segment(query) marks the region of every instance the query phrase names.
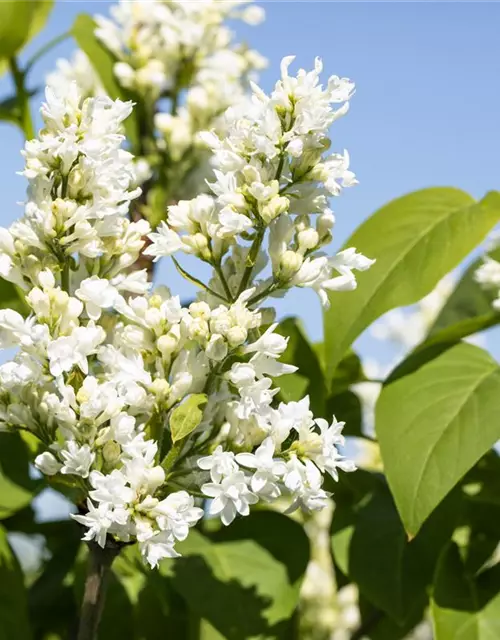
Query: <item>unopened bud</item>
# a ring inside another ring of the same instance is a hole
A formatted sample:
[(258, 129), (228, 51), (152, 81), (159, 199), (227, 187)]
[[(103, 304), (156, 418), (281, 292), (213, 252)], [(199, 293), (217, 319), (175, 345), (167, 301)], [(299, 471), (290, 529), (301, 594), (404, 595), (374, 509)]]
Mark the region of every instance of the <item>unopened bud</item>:
[(289, 279), (299, 270), (302, 265), (303, 261), (303, 257), (298, 253), (290, 250), (286, 250), (282, 255), (280, 261), (280, 276), (284, 279)]
[(108, 464), (112, 465), (116, 463), (119, 459), (121, 454), (121, 448), (119, 444), (115, 440), (111, 440), (106, 442), (102, 450), (103, 460)]
[(235, 326), (228, 330), (226, 334), (226, 338), (230, 346), (234, 348), (244, 343), (247, 338), (247, 330), (239, 326)]
[(317, 231), (310, 227), (305, 229), (297, 234), (297, 239), (299, 246), (300, 250), (307, 251), (316, 248), (319, 242), (319, 235)]

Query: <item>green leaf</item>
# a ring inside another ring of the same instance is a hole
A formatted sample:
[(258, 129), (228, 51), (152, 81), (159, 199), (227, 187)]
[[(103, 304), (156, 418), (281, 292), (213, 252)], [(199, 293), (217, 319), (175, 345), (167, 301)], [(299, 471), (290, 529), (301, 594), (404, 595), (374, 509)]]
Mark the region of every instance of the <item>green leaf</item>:
[(340, 422), (345, 422), (346, 424), (343, 430), (343, 435), (361, 437), (363, 436), (362, 427), (362, 408), (360, 400), (356, 394), (349, 390), (333, 395), (327, 400), (327, 420), (334, 416)]
[(279, 395), (279, 399), (284, 402), (300, 401), (307, 393), (310, 383), (309, 379), (298, 373), (294, 373), (281, 376), (276, 381), (276, 385), (279, 386), (280, 391)]
[(2, 432), (0, 436), (0, 519), (6, 518), (29, 505), (35, 493), (41, 487), (41, 482), (32, 480), (29, 475), (29, 456), (27, 447), (18, 434)]
[(301, 583), (309, 560), (309, 546), (307, 537), (300, 525), (283, 515), (271, 512), (257, 512), (236, 521), (228, 528), (220, 531), (210, 540), (195, 530), (191, 531), (187, 540), (177, 545), (182, 558), (162, 562), (160, 572), (171, 579), (173, 585), (184, 598), (193, 612), (206, 620), (227, 640), (288, 639), (288, 622), (297, 605)]
[(45, 523), (34, 523), (34, 528), (32, 532), (45, 536), (50, 553), (50, 557), (46, 562), (41, 572), (29, 589), (29, 609), (34, 635), (38, 637), (53, 637), (49, 634), (61, 633), (61, 637), (68, 637), (70, 633), (79, 609), (74, 597), (73, 590), (66, 577), (73, 571), (78, 550), (81, 544), (81, 532), (75, 522), (70, 520)]
[(333, 394), (338, 394), (347, 389), (353, 384), (366, 380), (360, 358), (354, 351), (349, 350), (340, 362), (333, 373), (331, 384), (331, 390)]
[(453, 495), (429, 520), (416, 538), (409, 542), (392, 497), (386, 485), (378, 476), (365, 473), (363, 480), (365, 487), (371, 475), (371, 487), (363, 497), (356, 496), (353, 502), (336, 496), (336, 507), (332, 523), (332, 551), (336, 563), (344, 574), (357, 584), (361, 594), (379, 609), (385, 612), (402, 624), (418, 615), (427, 601), (426, 589), (431, 580), (440, 551), (450, 538), (458, 511), (456, 505), (457, 496)]
[(20, 2), (17, 0), (4, 0), (0, 5), (0, 57), (5, 58), (11, 58), (22, 48), (28, 39), (30, 34), (31, 25), (35, 15), (37, 2), (33, 1)]
[(383, 388), (376, 408), (376, 428), (387, 478), (407, 531), (414, 535), (436, 506), (469, 469), (493, 446), (500, 436), (500, 367), (485, 351), (466, 343), (457, 345), (411, 374)]
[(45, 25), (54, 5), (54, 0), (31, 0), (35, 5), (35, 7), (29, 31), (29, 40), (33, 39), (42, 29)]
[[(114, 73), (114, 65), (116, 60), (112, 53), (104, 47), (95, 35), (96, 24), (92, 18), (86, 14), (79, 14), (76, 19), (71, 30), (78, 45), (87, 55), (105, 90), (111, 99), (129, 100), (130, 96), (125, 90), (121, 88), (116, 79)], [(138, 143), (138, 131), (135, 113), (133, 112), (124, 123), (126, 135), (132, 147), (136, 148)]]
[(174, 443), (188, 436), (201, 423), (203, 416), (203, 406), (207, 403), (207, 398), (206, 394), (192, 394), (188, 399), (174, 409), (170, 417), (170, 421), (171, 436)]
[(416, 371), (425, 364), (434, 359), (459, 343), (463, 339), (480, 331), (495, 325), (498, 323), (498, 314), (492, 313), (488, 316), (481, 316), (465, 319), (435, 333), (414, 349), (390, 374), (383, 384), (387, 385), (398, 379)]
[[(279, 360), (284, 363), (294, 365), (298, 367), (299, 375), (308, 379), (308, 384), (301, 397), (309, 394), (311, 402), (311, 409), (315, 415), (323, 415), (325, 407), (326, 395), (326, 389), (321, 365), (313, 346), (309, 342), (300, 326), (296, 318), (287, 318), (278, 325), (277, 333), (288, 338), (288, 344), (286, 350)], [(280, 387), (281, 378), (277, 382)]]
[(390, 309), (414, 303), (430, 292), (441, 278), (461, 262), (464, 258), (487, 234), (500, 218), (500, 194), (492, 192), (477, 204), (466, 192), (451, 188), (431, 188), (406, 195), (381, 208), (356, 231), (346, 244), (377, 260), (371, 269), (359, 276), (357, 289), (351, 293), (335, 292), (330, 295), (331, 308), (324, 314), (326, 360), (330, 377), (352, 342), (375, 320)]
[[(500, 322), (500, 313), (495, 313), (492, 307), (492, 303), (496, 296), (497, 291), (493, 289), (488, 290), (482, 287), (475, 279), (475, 273), (483, 262), (482, 258), (473, 262), (466, 270), (437, 317), (429, 332), (430, 337), (453, 325), (469, 320), (478, 323), (478, 331), (481, 330), (479, 319), (485, 324), (485, 328), (492, 326), (492, 321)], [(500, 249), (490, 253), (492, 259), (500, 259)]]
[(450, 544), (441, 557), (437, 568), (431, 609), (436, 640), (495, 640), (500, 637), (500, 565), (496, 565), (475, 577), (468, 572), (462, 561), (457, 544)]
[(23, 575), (19, 564), (8, 543), (7, 535), (4, 529), (0, 526), (0, 640), (29, 640), (32, 636), (28, 616), (27, 602)]
[(9, 308), (14, 310), (24, 316), (28, 315), (30, 310), (27, 304), (24, 300), (24, 296), (15, 285), (1, 278), (0, 279), (0, 308)]

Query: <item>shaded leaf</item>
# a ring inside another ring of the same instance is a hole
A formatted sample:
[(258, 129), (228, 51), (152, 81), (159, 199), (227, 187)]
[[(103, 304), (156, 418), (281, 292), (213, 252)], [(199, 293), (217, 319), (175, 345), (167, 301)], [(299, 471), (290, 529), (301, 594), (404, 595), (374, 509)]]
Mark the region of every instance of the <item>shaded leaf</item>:
[(387, 613), (401, 624), (419, 615), (427, 600), (426, 588), (431, 581), (439, 553), (450, 537), (455, 525), (456, 509), (456, 497), (452, 496), (429, 520), (416, 538), (409, 542), (392, 497), (384, 482), (372, 474), (365, 474), (366, 480), (371, 475), (371, 489), (361, 498), (351, 502), (341, 499), (337, 504), (332, 523), (332, 549), (335, 561), (343, 573), (358, 585), (361, 594), (377, 608)]
[(1, 432), (0, 437), (0, 519), (6, 518), (29, 505), (37, 490), (42, 486), (41, 482), (31, 479), (29, 475), (29, 456), (27, 447), (18, 434)]
[(162, 563), (161, 568), (162, 574), (170, 577), (174, 586), (185, 599), (191, 610), (212, 625), (218, 633), (228, 640), (264, 639), (268, 640), (289, 638), (287, 622), (293, 613), (298, 601), (300, 587), (309, 558), (309, 547), (307, 537), (300, 525), (281, 514), (270, 512), (255, 512), (248, 517), (235, 521), (231, 526), (214, 534), (213, 541), (193, 530), (187, 540), (177, 546), (184, 557)]
[(68, 520), (41, 524), (35, 523), (34, 531), (46, 536), (48, 546), (51, 552), (51, 556), (45, 564), (40, 574), (29, 589), (29, 608), (32, 627), (36, 637), (44, 637), (49, 634), (60, 633), (62, 637), (69, 637), (74, 634), (78, 616), (79, 606), (74, 597), (73, 589), (66, 579), (69, 573), (73, 570), (78, 550), (81, 544), (81, 531), (74, 521)]
[(8, 543), (7, 535), (4, 529), (0, 526), (0, 640), (29, 640), (32, 636), (29, 621), (26, 594), (23, 575), (19, 564)]
[[(326, 393), (326, 389), (320, 362), (312, 344), (308, 340), (300, 326), (296, 318), (287, 318), (279, 324), (276, 332), (283, 336), (288, 337), (288, 344), (286, 350), (280, 359), (281, 362), (294, 365), (298, 367), (298, 374), (291, 374), (294, 376), (299, 375), (303, 378), (306, 378), (308, 382), (300, 397), (306, 395), (310, 395), (311, 409), (315, 415), (323, 415), (325, 409)], [(283, 376), (278, 379), (277, 383), (281, 388), (283, 379), (292, 377), (290, 376)]]
[(24, 316), (28, 315), (29, 311), (29, 307), (25, 301), (23, 295), (14, 284), (5, 280), (0, 277), (0, 308), (9, 308), (14, 310)]
[(342, 292), (333, 292), (330, 296), (331, 307), (324, 315), (325, 350), (329, 376), (331, 376), (350, 345), (371, 323), (390, 309), (415, 303), (430, 292), (441, 278), (455, 267), (486, 235), (500, 218), (500, 194), (491, 192), (480, 203), (475, 203), (469, 195), (459, 190), (450, 188), (431, 188), (405, 195), (383, 207), (361, 225), (346, 244), (377, 260), (371, 269), (359, 276), (357, 289), (347, 295)]
[(331, 419), (332, 415), (336, 417), (337, 421), (346, 423), (343, 431), (343, 435), (361, 437), (363, 436), (362, 427), (362, 408), (360, 400), (356, 394), (349, 389), (338, 394), (329, 397), (327, 403), (327, 419)]
[(500, 564), (482, 572), (475, 578), (467, 571), (462, 561), (458, 546), (452, 543), (442, 554), (437, 568), (432, 603), (432, 615), (436, 640), (458, 639), (463, 640), (493, 640), (500, 637)]
[(436, 506), (469, 469), (493, 446), (500, 436), (500, 424), (498, 420), (500, 409), (500, 367), (484, 350), (465, 343), (457, 345), (411, 374), (382, 389), (376, 411), (376, 428), (387, 478), (407, 531), (414, 535)]

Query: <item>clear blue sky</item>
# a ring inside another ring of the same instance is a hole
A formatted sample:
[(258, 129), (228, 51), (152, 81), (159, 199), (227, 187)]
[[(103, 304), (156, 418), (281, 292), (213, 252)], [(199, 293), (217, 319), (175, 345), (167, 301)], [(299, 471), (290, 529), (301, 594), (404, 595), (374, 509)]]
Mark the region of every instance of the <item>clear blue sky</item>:
[[(263, 3), (267, 12), (267, 21), (258, 27), (237, 26), (238, 34), (270, 59), (270, 65), (262, 77), (261, 85), (268, 90), (278, 76), (280, 59), (285, 55), (296, 54), (298, 65), (311, 67), (315, 56), (322, 56), (325, 66), (325, 76), (333, 73), (353, 78), (357, 86), (350, 113), (333, 127), (333, 146), (338, 149), (348, 148), (360, 184), (332, 202), (337, 215), (336, 246), (340, 245), (363, 219), (386, 201), (411, 190), (432, 185), (455, 185), (479, 197), (489, 189), (500, 187), (500, 40), (498, 36), (500, 21), (500, 4), (492, 3), (297, 2), (276, 1)], [(23, 178), (14, 174), (23, 165), (19, 152), (22, 142), (20, 134), (8, 125), (0, 124), (0, 182), (2, 197), (0, 224), (7, 225), (22, 212), (15, 203), (23, 199), (25, 186)], [(58, 1), (47, 28), (29, 47), (28, 54), (56, 35), (68, 29), (79, 12), (107, 13), (111, 2)], [(278, 303), (282, 315), (300, 312), (313, 338), (321, 336), (321, 312), (315, 294), (299, 290)], [(37, 64), (32, 85), (42, 87), (44, 74), (52, 69), (57, 57), (69, 55), (75, 44), (67, 40)], [(182, 282), (166, 265), (160, 270), (160, 279), (169, 283), (175, 292), (189, 294)], [(8, 78), (0, 79), (0, 96), (10, 91)], [(38, 110), (40, 95), (33, 100), (33, 108)]]

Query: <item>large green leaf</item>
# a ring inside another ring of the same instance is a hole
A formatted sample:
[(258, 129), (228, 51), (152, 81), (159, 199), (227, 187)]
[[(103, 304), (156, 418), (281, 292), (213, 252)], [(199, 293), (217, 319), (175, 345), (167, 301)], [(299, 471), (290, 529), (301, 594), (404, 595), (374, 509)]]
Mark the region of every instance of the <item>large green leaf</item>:
[[(311, 408), (315, 415), (323, 415), (325, 407), (326, 395), (326, 389), (320, 362), (312, 344), (308, 341), (296, 318), (287, 318), (279, 324), (276, 332), (288, 338), (288, 343), (287, 348), (280, 360), (285, 363), (294, 365), (298, 367), (298, 374), (291, 374), (296, 376), (299, 375), (303, 378), (307, 378), (308, 382), (306, 388), (302, 390), (302, 394), (310, 396), (311, 404)], [(286, 387), (286, 379), (290, 376), (284, 376), (276, 382), (280, 386)]]
[(24, 578), (18, 562), (9, 546), (5, 530), (0, 526), (0, 640), (30, 640), (32, 634), (29, 623), (26, 594), (24, 586)]
[[(73, 35), (80, 48), (86, 53), (106, 92), (113, 99), (117, 99), (126, 100), (130, 97), (127, 92), (120, 87), (115, 77), (113, 68), (116, 60), (112, 53), (104, 47), (95, 35), (96, 24), (92, 18), (86, 14), (79, 14), (74, 22), (72, 30)], [(125, 131), (128, 139), (132, 147), (136, 147), (138, 141), (136, 116), (133, 112), (124, 123)]]
[(335, 497), (337, 503), (332, 523), (332, 549), (335, 561), (343, 573), (358, 585), (361, 594), (379, 609), (387, 613), (401, 624), (418, 618), (427, 600), (426, 588), (431, 581), (439, 553), (450, 537), (455, 525), (457, 496), (451, 496), (424, 526), (418, 536), (409, 542), (392, 497), (385, 483), (377, 476), (365, 472), (358, 480), (351, 498), (348, 493), (338, 492)]
[(29, 455), (27, 447), (18, 434), (5, 433), (0, 433), (0, 519), (6, 518), (29, 505), (35, 493), (40, 488), (41, 482), (30, 479), (29, 472)]
[(376, 428), (385, 470), (399, 511), (408, 532), (414, 535), (436, 506), (469, 469), (493, 446), (500, 436), (500, 367), (485, 351), (465, 343), (457, 345), (411, 374), (383, 388), (376, 408)]
[(500, 636), (500, 564), (481, 572), (476, 578), (467, 571), (461, 557), (457, 544), (450, 544), (449, 548), (442, 553), (436, 573), (432, 605), (432, 613), (435, 636), (436, 640), (497, 640)]
[(186, 541), (177, 546), (184, 557), (162, 563), (161, 572), (172, 580), (172, 584), (184, 598), (193, 612), (206, 620), (227, 640), (264, 639), (268, 640), (289, 638), (287, 634), (288, 621), (297, 606), (300, 587), (309, 558), (308, 538), (300, 525), (281, 514), (270, 512), (255, 512), (249, 516), (238, 520), (229, 527), (216, 533), (212, 541), (194, 529)]
[(357, 289), (351, 293), (335, 292), (330, 295), (331, 308), (324, 314), (324, 326), (326, 357), (330, 376), (353, 341), (375, 320), (390, 309), (414, 303), (430, 292), (441, 278), (460, 263), (464, 258), (486, 235), (500, 218), (500, 194), (492, 191), (478, 204), (467, 194), (454, 188), (431, 188), (406, 195), (381, 208), (354, 233), (346, 244), (377, 260), (371, 269), (359, 276)]

